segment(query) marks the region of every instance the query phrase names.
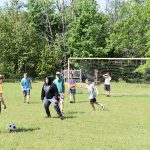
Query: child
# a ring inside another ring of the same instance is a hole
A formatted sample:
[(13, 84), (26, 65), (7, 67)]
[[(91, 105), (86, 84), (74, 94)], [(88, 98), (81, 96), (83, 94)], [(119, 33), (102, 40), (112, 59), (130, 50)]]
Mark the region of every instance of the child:
[[(77, 80), (73, 79), (73, 74), (70, 74), (69, 87), (70, 99), (70, 103), (75, 103), (75, 99), (76, 89), (76, 81)], [(72, 100), (73, 98), (73, 102)]]
[(0, 114), (1, 112), (1, 103), (4, 107), (4, 109), (6, 109), (6, 105), (3, 98), (3, 92), (2, 85), (4, 78), (4, 76), (0, 74)]
[(106, 96), (109, 97), (110, 95), (110, 84), (111, 78), (109, 74), (110, 73), (107, 73), (102, 76), (105, 78), (104, 86), (104, 90), (106, 91)]
[(59, 117), (63, 120), (64, 117), (63, 116), (58, 105), (58, 98), (59, 100), (58, 95), (59, 97), (58, 91), (56, 85), (52, 82), (52, 78), (50, 77), (46, 77), (45, 80), (45, 82), (42, 88), (41, 96), (41, 100), (44, 101), (44, 107), (47, 115), (46, 118), (52, 117), (51, 116), (49, 108), (50, 104), (52, 104), (56, 111)]
[(54, 82), (56, 85), (58, 90), (60, 102), (59, 100), (60, 103), (60, 106), (62, 114), (64, 114), (64, 98), (65, 88), (64, 81), (61, 77), (61, 73), (60, 72), (56, 72), (56, 80), (55, 78)]
[(102, 108), (103, 111), (105, 109), (105, 105), (96, 101), (96, 97), (97, 89), (94, 82), (93, 83), (90, 79), (86, 79), (86, 81), (85, 81), (87, 85), (86, 88), (87, 88), (89, 93), (89, 97), (90, 103), (94, 111), (95, 111), (95, 107), (94, 104), (100, 105)]
[(21, 81), (21, 86), (23, 93), (24, 99), (24, 103), (26, 103), (26, 101), (29, 105), (30, 93), (30, 89), (32, 89), (31, 83), (31, 79), (27, 76), (27, 73), (24, 73), (24, 77)]

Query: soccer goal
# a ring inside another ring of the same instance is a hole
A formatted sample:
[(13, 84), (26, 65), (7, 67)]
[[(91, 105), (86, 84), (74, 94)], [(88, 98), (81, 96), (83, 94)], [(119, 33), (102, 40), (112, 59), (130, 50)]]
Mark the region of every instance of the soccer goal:
[[(81, 69), (77, 70), (73, 70), (71, 69), (69, 70), (70, 74), (72, 74), (74, 79), (75, 79), (79, 82), (81, 83), (82, 81), (82, 70)], [(67, 81), (68, 77), (68, 70), (63, 70), (63, 73), (65, 81)]]
[[(85, 79), (88, 78), (92, 79), (97, 85), (101, 85), (104, 83), (104, 79), (103, 75), (107, 73), (109, 73), (112, 79), (111, 81), (112, 87), (112, 92), (114, 88), (115, 89), (114, 93), (127, 94), (131, 93), (140, 94), (140, 91), (141, 87), (143, 87), (141, 94), (143, 94), (150, 95), (150, 58), (69, 58), (68, 61), (68, 72), (67, 70), (68, 75), (67, 76), (69, 81), (70, 74), (72, 69), (77, 70), (82, 70), (81, 77), (80, 76), (82, 82), (84, 83)], [(128, 86), (130, 86), (129, 88), (128, 90)], [(119, 91), (120, 88), (120, 93)]]

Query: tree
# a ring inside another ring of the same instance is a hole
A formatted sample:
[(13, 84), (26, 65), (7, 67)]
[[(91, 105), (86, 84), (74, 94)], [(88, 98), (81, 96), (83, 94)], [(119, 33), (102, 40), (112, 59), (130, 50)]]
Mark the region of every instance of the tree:
[(68, 26), (68, 31), (66, 32), (68, 49), (69, 49), (70, 53), (70, 56), (85, 57), (100, 57), (105, 55), (106, 53), (104, 50), (104, 49), (106, 45), (106, 38), (108, 37), (107, 26), (107, 16), (104, 14), (100, 12), (98, 12), (97, 5), (96, 1), (86, 0), (82, 0), (78, 2), (74, 2), (72, 8), (73, 12), (73, 20)]
[(142, 0), (142, 8), (140, 3), (133, 0), (129, 2), (127, 2), (125, 3), (120, 10), (119, 17), (118, 15), (118, 19), (113, 25), (113, 30), (108, 41), (108, 49), (117, 56), (122, 57), (144, 57), (144, 56), (147, 51), (147, 45), (146, 47), (147, 39), (144, 33), (147, 33), (148, 29), (148, 24), (149, 24), (147, 20), (148, 18), (148, 16), (144, 13), (148, 6), (144, 5)]

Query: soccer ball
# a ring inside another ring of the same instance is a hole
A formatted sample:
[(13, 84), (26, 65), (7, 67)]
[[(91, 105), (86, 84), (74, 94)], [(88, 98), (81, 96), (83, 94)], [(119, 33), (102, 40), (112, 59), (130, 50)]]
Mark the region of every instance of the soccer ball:
[(11, 132), (15, 132), (16, 130), (16, 126), (14, 124), (10, 124), (8, 127), (8, 130)]

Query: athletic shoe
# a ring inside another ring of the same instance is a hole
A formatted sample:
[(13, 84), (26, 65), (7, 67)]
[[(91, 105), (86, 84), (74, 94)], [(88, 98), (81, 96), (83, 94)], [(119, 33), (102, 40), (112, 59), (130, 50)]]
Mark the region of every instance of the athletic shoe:
[(51, 118), (51, 116), (47, 116), (44, 118)]
[(64, 116), (60, 116), (60, 119), (63, 120), (64, 120)]
[(104, 104), (102, 107), (102, 110), (106, 110), (104, 109), (106, 108)]

